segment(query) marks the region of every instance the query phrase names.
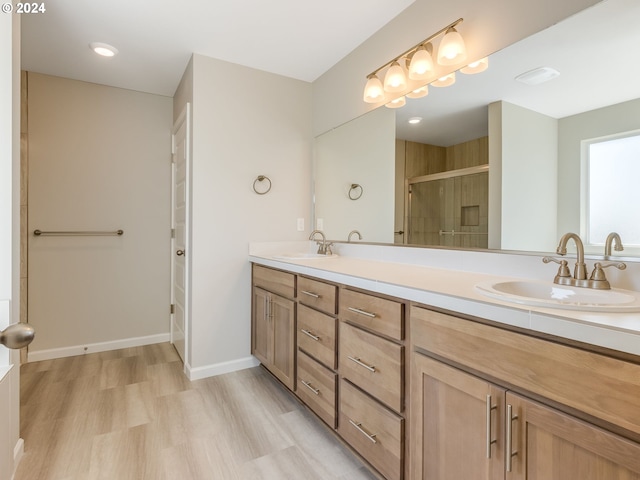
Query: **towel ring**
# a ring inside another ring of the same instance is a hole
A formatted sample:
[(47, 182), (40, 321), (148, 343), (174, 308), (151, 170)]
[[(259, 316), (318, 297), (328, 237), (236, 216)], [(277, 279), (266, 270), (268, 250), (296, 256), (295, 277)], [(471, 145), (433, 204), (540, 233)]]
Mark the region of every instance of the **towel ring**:
[[(253, 185), (253, 189), (255, 193), (259, 195), (263, 195), (267, 193), (271, 190), (272, 185), (271, 181), (268, 176), (262, 175), (260, 175), (254, 180)], [(268, 185), (266, 189), (267, 190), (259, 191), (257, 187), (258, 183), (258, 182), (262, 182), (266, 180), (268, 183)]]
[(361, 185), (357, 184), (351, 184), (351, 186), (348, 195), (351, 200), (356, 200), (360, 198), (362, 196), (363, 192), (363, 188)]

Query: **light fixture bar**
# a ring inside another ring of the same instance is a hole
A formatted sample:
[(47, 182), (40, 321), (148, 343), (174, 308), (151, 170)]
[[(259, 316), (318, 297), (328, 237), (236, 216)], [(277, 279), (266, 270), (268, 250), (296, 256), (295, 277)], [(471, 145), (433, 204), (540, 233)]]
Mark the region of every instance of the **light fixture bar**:
[(366, 77), (369, 77), (375, 75), (379, 72), (385, 68), (398, 61), (403, 57), (416, 50), (421, 46), (433, 40), (440, 35), (444, 33), (449, 29), (455, 27), (463, 21), (463, 18), (459, 18), (459, 19), (448, 25), (437, 32), (433, 34), (407, 50), (390, 61), (381, 66), (372, 72)]

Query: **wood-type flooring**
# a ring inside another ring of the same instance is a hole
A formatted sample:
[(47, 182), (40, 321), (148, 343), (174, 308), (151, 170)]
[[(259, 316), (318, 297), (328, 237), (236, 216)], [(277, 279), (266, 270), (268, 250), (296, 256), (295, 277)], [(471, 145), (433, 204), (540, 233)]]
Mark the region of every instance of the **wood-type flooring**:
[(21, 435), (25, 442), (25, 452), (16, 472), (15, 480), (286, 480), (371, 480), (376, 478), (326, 427), (267, 372), (260, 367), (190, 382), (184, 374), (181, 361), (171, 344), (158, 344), (119, 350), (24, 364), (21, 368)]

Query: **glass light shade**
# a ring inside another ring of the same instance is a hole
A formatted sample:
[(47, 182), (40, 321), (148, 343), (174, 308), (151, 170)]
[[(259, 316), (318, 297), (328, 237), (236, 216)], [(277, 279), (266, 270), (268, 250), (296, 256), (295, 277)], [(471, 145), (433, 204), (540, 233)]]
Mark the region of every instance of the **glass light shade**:
[(417, 49), (412, 56), (409, 66), (409, 78), (415, 80), (424, 80), (433, 74), (434, 64), (430, 51), (423, 46)]
[(404, 91), (407, 86), (407, 80), (404, 69), (400, 65), (397, 61), (394, 61), (389, 68), (385, 76), (384, 83), (384, 90), (387, 92), (395, 93)]
[(454, 84), (455, 82), (455, 72), (452, 73), (443, 77), (438, 78), (438, 79), (431, 83), (432, 86), (437, 87), (446, 87)]
[(406, 97), (414, 99), (419, 98), (421, 98), (428, 95), (428, 86), (426, 85), (424, 86), (414, 90), (413, 91), (406, 94)]
[(466, 47), (463, 38), (454, 28), (450, 28), (445, 34), (440, 43), (438, 51), (437, 60), (440, 65), (454, 65), (463, 62), (467, 56)]
[(406, 104), (406, 100), (404, 96), (398, 98), (393, 100), (386, 104), (384, 105), (388, 108), (398, 108), (402, 107)]
[(460, 72), (466, 74), (474, 74), (479, 73), (485, 71), (488, 67), (488, 57), (485, 57), (477, 61), (469, 64), (461, 69), (460, 68)]
[(364, 91), (363, 100), (367, 103), (377, 103), (383, 101), (384, 97), (384, 91), (382, 83), (380, 79), (376, 75), (372, 75), (368, 77), (368, 79)]

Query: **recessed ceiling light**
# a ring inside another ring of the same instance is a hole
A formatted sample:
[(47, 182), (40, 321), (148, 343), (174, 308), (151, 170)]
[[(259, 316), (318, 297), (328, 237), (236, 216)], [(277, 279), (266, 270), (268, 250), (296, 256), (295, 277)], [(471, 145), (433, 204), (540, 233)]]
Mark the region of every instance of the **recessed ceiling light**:
[(422, 121), (422, 117), (410, 117), (408, 121), (409, 124), (417, 124), (421, 122)]
[(540, 67), (519, 75), (514, 79), (520, 82), (529, 85), (537, 85), (548, 81), (560, 75), (560, 72), (550, 67)]
[(104, 43), (97, 42), (93, 42), (89, 44), (90, 47), (96, 54), (107, 57), (111, 57), (115, 56), (118, 52), (116, 48), (108, 44)]

